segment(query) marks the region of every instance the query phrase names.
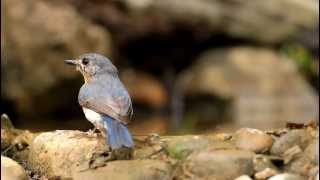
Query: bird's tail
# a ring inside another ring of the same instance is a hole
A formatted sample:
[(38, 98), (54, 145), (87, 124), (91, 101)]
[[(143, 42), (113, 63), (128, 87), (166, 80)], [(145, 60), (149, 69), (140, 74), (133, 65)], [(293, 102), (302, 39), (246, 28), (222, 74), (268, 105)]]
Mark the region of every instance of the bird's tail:
[(122, 123), (117, 121), (110, 117), (106, 116), (105, 118), (104, 116), (104, 125), (107, 132), (108, 138), (108, 144), (110, 145), (111, 149), (118, 149), (122, 147), (132, 148), (134, 145), (131, 134), (130, 133), (126, 125), (122, 124)]

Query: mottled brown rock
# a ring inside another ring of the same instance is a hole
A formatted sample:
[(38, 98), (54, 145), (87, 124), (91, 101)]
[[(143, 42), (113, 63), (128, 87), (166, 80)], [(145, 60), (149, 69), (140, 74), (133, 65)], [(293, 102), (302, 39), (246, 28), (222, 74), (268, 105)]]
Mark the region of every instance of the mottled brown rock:
[(28, 159), (28, 165), (32, 170), (41, 174), (50, 177), (56, 177), (69, 178), (72, 176), (72, 172), (78, 167), (85, 169), (89, 168), (89, 164), (96, 154), (101, 153), (108, 152), (109, 148), (106, 144), (105, 138), (101, 137), (89, 137), (86, 133), (78, 131), (58, 130), (58, 131), (42, 133), (36, 137), (30, 147), (30, 151)]

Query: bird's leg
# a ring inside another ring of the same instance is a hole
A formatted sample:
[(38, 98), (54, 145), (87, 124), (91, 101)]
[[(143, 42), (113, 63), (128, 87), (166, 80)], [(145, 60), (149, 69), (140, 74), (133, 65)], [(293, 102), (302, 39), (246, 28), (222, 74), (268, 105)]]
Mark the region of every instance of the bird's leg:
[(98, 129), (99, 133), (98, 135), (100, 136), (100, 135), (104, 137), (106, 137), (106, 130), (102, 124), (97, 124), (95, 127), (97, 131)]

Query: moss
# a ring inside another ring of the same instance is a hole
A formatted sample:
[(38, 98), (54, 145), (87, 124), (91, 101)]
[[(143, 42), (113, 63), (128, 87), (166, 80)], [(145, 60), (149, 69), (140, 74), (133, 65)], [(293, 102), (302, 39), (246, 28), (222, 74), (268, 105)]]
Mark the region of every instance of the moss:
[(281, 48), (281, 52), (284, 54), (297, 64), (298, 67), (300, 71), (301, 71), (307, 75), (316, 75), (316, 68), (313, 62), (313, 58), (310, 52), (305, 48), (301, 45), (292, 43), (290, 44), (285, 45)]

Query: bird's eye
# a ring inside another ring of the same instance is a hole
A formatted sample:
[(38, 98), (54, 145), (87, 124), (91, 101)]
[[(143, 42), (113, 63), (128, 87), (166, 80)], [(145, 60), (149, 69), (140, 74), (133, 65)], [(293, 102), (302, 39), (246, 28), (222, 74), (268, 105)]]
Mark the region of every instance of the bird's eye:
[(87, 65), (89, 63), (89, 59), (87, 58), (83, 58), (82, 60), (82, 64), (85, 65)]

